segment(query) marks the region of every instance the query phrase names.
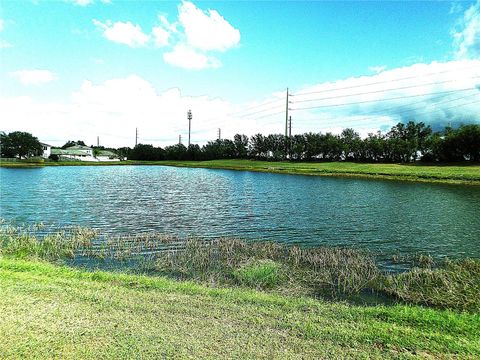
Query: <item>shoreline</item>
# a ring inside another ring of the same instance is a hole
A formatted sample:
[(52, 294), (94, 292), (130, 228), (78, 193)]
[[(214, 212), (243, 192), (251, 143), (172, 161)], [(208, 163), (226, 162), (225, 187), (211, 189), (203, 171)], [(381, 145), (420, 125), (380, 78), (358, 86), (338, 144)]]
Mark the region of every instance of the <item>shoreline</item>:
[[(51, 162), (39, 163), (17, 162), (6, 162), (0, 161), (0, 167), (11, 168), (39, 168), (49, 166), (162, 166), (189, 168), (197, 168), (274, 173), (280, 174), (351, 178), (401, 181), (412, 182), (446, 184), (478, 186), (480, 182), (480, 165), (458, 165), (442, 164), (438, 165), (400, 164), (331, 162), (306, 163), (284, 162), (273, 162), (253, 160), (221, 160), (199, 161), (142, 161), (129, 160), (120, 162)], [(452, 171), (456, 174), (449, 175), (448, 171)]]

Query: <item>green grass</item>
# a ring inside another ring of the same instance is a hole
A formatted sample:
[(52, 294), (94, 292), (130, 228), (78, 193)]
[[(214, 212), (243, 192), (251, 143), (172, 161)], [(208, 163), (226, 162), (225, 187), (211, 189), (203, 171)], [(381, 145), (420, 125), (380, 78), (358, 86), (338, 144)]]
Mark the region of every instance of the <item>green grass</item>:
[(111, 166), (120, 165), (156, 165), (218, 169), (223, 169), (306, 175), (354, 177), (414, 181), (480, 185), (480, 165), (476, 164), (436, 165), (408, 164), (374, 164), (343, 162), (304, 163), (290, 162), (274, 162), (250, 160), (214, 160), (210, 161), (125, 161), (116, 163), (60, 162), (46, 162), (42, 165), (10, 162), (0, 162), (0, 166), (9, 167), (52, 166), (90, 166), (107, 165)]
[(480, 185), (480, 165), (431, 165), (409, 164), (374, 164), (343, 162), (304, 163), (288, 162), (273, 162), (249, 160), (215, 160), (211, 161), (196, 162), (188, 161), (170, 161), (158, 162), (159, 165), (164, 165), (188, 167), (216, 168), (225, 169), (255, 171), (276, 173), (310, 175), (325, 176), (341, 176), (386, 179), (450, 183), (473, 184)]
[(233, 271), (233, 277), (240, 285), (260, 289), (271, 289), (282, 284), (287, 279), (281, 264), (280, 264), (271, 260), (263, 260), (259, 261), (251, 261), (241, 266), (237, 269)]
[(411, 306), (386, 306), (364, 307), (270, 294), (239, 288), (209, 288), (190, 282), (181, 282), (162, 278), (102, 272), (86, 272), (35, 261), (29, 261), (0, 257), (0, 359), (89, 359), (230, 358), (263, 358), (267, 359), (322, 358), (335, 359), (356, 358), (399, 358), (477, 358), (480, 354), (480, 315), (476, 313), (462, 313)]

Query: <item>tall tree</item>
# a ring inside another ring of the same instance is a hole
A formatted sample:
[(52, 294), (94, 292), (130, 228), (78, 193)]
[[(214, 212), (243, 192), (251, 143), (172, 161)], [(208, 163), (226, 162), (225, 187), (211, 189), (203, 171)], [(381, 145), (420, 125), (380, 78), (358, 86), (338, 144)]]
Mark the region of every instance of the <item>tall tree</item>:
[(41, 144), (38, 139), (31, 134), (26, 132), (15, 131), (10, 133), (7, 135), (4, 133), (1, 134), (1, 157), (14, 157), (25, 158), (33, 156), (37, 156), (41, 155), (43, 149)]

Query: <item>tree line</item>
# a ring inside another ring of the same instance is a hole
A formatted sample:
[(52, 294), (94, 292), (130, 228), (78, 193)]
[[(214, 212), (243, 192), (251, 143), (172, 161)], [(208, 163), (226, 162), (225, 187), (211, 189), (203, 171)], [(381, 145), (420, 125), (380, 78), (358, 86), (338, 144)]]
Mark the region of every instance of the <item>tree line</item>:
[[(454, 162), (463, 161), (480, 162), (480, 124), (462, 125), (456, 129), (449, 127), (440, 132), (433, 132), (430, 127), (421, 122), (417, 123), (412, 121), (405, 124), (399, 123), (385, 133), (377, 132), (363, 138), (352, 128), (344, 129), (340, 135), (329, 133), (307, 133), (286, 137), (280, 134), (263, 135), (259, 134), (250, 137), (236, 133), (233, 139), (220, 139), (209, 142), (201, 147), (195, 143), (187, 147), (181, 143), (162, 148), (147, 144), (139, 144), (133, 148), (125, 147), (109, 150), (118, 154), (121, 159), (138, 160), (203, 160), (226, 159), (242, 159), (308, 161), (344, 161), (405, 163), (419, 160), (429, 162)], [(0, 143), (1, 157), (6, 158), (18, 157), (23, 158), (42, 154), (42, 146), (36, 137), (28, 133), (19, 131), (6, 134), (0, 131)], [(73, 145), (85, 145), (84, 141), (69, 141), (61, 148), (66, 148)], [(104, 150), (104, 147), (94, 147), (94, 150)]]
[(294, 161), (344, 161), (405, 163), (420, 160), (430, 162), (480, 161), (480, 124), (463, 125), (456, 129), (447, 126), (442, 132), (433, 132), (430, 126), (412, 121), (406, 124), (400, 123), (394, 126), (386, 133), (377, 132), (362, 139), (356, 130), (350, 128), (344, 129), (340, 135), (329, 133), (307, 133), (286, 137), (280, 134), (263, 135), (259, 134), (250, 137), (238, 134), (232, 139), (220, 139), (212, 141), (201, 147), (195, 143), (187, 147), (181, 143), (163, 148), (151, 145), (141, 144), (132, 149), (128, 148), (118, 149), (124, 156), (132, 160), (203, 160), (226, 159), (252, 159), (277, 161), (286, 159)]

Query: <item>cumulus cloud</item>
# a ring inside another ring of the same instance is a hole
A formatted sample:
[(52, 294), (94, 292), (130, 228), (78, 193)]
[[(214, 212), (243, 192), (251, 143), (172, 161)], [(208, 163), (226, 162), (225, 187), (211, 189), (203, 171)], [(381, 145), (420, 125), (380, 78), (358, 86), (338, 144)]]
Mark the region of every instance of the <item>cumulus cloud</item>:
[(204, 54), (195, 50), (194, 49), (183, 44), (177, 44), (172, 51), (168, 52), (163, 55), (164, 61), (169, 64), (179, 67), (187, 69), (193, 69), (195, 70), (209, 68), (216, 68), (222, 65), (219, 60), (213, 57)]
[(359, 129), (375, 129), (402, 121), (422, 121), (437, 128), (449, 123), (480, 122), (478, 115), (480, 111), (480, 60), (459, 60), (441, 63), (420, 64), (384, 71), (375, 75), (350, 78), (333, 82), (322, 83), (298, 90), (291, 99), (292, 117), (310, 126), (317, 125), (315, 130), (328, 129), (336, 126), (340, 129), (349, 126)]
[(49, 70), (43, 70), (35, 69), (33, 70), (20, 70), (9, 73), (11, 74), (9, 75), (19, 80), (22, 84), (27, 85), (37, 85), (47, 83), (53, 81), (57, 79), (57, 75)]
[(240, 32), (215, 10), (203, 11), (190, 2), (184, 0), (178, 7), (178, 20), (170, 24), (165, 15), (158, 16), (158, 24), (152, 28), (151, 34), (144, 33), (139, 25), (135, 25), (130, 22), (113, 22), (109, 20), (105, 22), (93, 20), (94, 25), (103, 32), (103, 36), (108, 40), (133, 47), (138, 47), (152, 45), (158, 48), (166, 48), (163, 57), (164, 61), (173, 66), (191, 70), (220, 67), (221, 63), (216, 57), (211, 55), (211, 51), (223, 52), (238, 45), (240, 40)]
[(179, 7), (179, 22), (184, 29), (187, 43), (191, 46), (198, 49), (207, 51), (210, 50), (224, 51), (239, 44), (240, 38), (240, 31), (236, 29), (215, 10), (211, 10), (203, 11), (190, 2), (184, 1)]
[(107, 39), (114, 42), (127, 45), (131, 47), (141, 47), (146, 45), (150, 38), (150, 36), (144, 33), (139, 25), (135, 25), (128, 21), (126, 22), (118, 22), (112, 23), (110, 20), (104, 23), (94, 19), (93, 22), (96, 27), (103, 32), (103, 36)]
[(169, 45), (170, 33), (170, 32), (163, 27), (161, 26), (156, 26), (158, 27), (153, 27), (152, 32), (152, 34), (155, 44), (156, 47), (164, 47), (168, 45)]
[(185, 140), (188, 133), (187, 111), (191, 109), (193, 113), (192, 130), (192, 142), (201, 144), (215, 139), (218, 126), (222, 125), (222, 133), (232, 138), (238, 125), (234, 123), (234, 119), (228, 115), (233, 109), (232, 105), (220, 99), (203, 96), (186, 96), (175, 88), (159, 93), (150, 82), (134, 74), (124, 78), (111, 79), (101, 83), (84, 81), (79, 89), (73, 93), (69, 101), (52, 103), (39, 102), (27, 96), (0, 98), (0, 118), (9, 120), (3, 123), (6, 132), (18, 130), (31, 132), (42, 140), (59, 146), (69, 139), (81, 139), (90, 144), (96, 143), (96, 136), (100, 136), (100, 141), (104, 146), (134, 146), (135, 127), (139, 128), (140, 142), (163, 146), (175, 144), (180, 133)]
[(466, 58), (469, 59), (475, 59), (480, 57), (480, 1), (477, 1), (477, 3), (468, 8), (459, 22), (456, 28), (452, 32), (454, 39), (455, 56), (460, 59)]

